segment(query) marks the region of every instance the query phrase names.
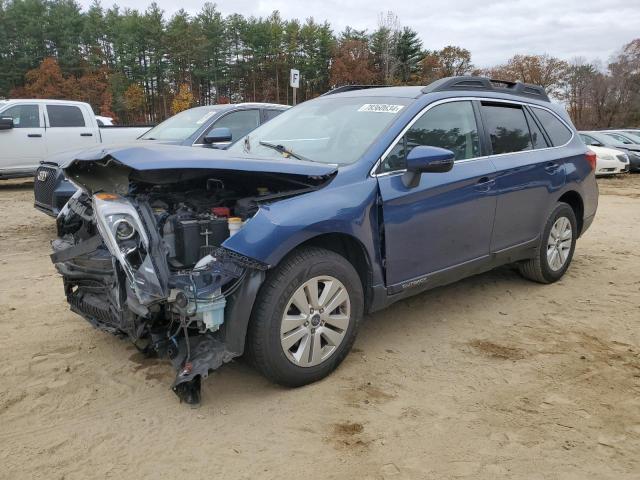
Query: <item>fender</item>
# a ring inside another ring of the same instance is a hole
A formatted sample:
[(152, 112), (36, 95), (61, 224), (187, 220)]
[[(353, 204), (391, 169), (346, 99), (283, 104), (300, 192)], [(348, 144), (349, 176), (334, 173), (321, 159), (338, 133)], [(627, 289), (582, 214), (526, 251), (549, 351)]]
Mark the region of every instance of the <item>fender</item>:
[(371, 263), (374, 284), (380, 283), (382, 279), (376, 208), (377, 184), (375, 178), (367, 177), (360, 182), (337, 186), (331, 185), (319, 190), (266, 205), (262, 205), (254, 217), (247, 221), (241, 230), (223, 243), (223, 247), (264, 263), (272, 267), (278, 264), (285, 255), (306, 241), (323, 234), (334, 233), (346, 234), (355, 238), (364, 246)]

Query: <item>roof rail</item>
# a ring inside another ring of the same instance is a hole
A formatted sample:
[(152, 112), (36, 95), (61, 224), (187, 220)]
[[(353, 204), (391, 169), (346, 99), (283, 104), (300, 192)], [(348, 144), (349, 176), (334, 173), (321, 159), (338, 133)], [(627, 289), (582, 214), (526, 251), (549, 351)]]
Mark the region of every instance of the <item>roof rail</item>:
[(337, 87), (321, 95), (324, 96), (333, 94), (346, 92), (356, 90), (368, 89), (373, 88), (382, 88), (389, 87), (389, 85), (346, 85)]
[(443, 91), (468, 90), (475, 91), (491, 91), (532, 98), (544, 101), (551, 102), (543, 87), (525, 83), (500, 80), (477, 76), (457, 76), (444, 78), (435, 81), (422, 89), (422, 93), (429, 93)]

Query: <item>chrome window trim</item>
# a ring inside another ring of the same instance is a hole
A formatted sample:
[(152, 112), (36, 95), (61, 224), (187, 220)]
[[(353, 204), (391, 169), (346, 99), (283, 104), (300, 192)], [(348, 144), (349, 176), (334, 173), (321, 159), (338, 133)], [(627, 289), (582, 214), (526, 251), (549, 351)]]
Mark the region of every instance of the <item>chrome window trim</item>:
[(571, 136), (565, 144), (558, 146), (553, 146), (542, 148), (505, 153), (488, 155), (455, 161), (454, 165), (484, 159), (509, 155), (527, 154), (528, 153), (537, 152), (565, 147), (572, 142), (576, 134), (573, 128), (555, 112), (551, 109), (540, 105), (524, 101), (505, 99), (501, 99), (486, 97), (453, 97), (436, 101), (429, 104), (419, 111), (395, 138), (381, 156), (375, 163), (369, 173), (370, 177), (379, 177), (402, 173), (406, 172), (406, 169), (398, 170), (387, 172), (376, 173), (379, 167), (399, 141), (414, 124), (419, 119), (432, 108), (442, 104), (460, 101), (487, 101), (491, 102), (525, 106), (532, 108), (539, 108), (547, 111), (557, 118), (571, 132)]

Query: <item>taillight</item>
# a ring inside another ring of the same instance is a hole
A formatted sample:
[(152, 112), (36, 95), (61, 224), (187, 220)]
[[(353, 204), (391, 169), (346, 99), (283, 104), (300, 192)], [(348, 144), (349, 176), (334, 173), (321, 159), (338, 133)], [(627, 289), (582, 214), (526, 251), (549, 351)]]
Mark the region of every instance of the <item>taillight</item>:
[(591, 151), (588, 151), (588, 152), (584, 154), (586, 159), (590, 165), (592, 170), (595, 170), (596, 166), (596, 160), (597, 158), (595, 153)]

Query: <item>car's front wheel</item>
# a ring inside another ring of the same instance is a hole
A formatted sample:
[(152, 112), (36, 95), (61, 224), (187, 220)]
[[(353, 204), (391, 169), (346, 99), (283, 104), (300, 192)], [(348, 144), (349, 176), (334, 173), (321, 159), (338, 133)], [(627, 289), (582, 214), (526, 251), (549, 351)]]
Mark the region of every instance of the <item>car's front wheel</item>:
[(523, 262), (518, 265), (520, 273), (526, 278), (541, 283), (551, 283), (560, 279), (564, 274), (570, 265), (574, 252), (578, 234), (576, 217), (572, 208), (567, 203), (559, 203), (549, 217), (542, 233), (542, 237), (534, 258)]
[(254, 306), (248, 338), (248, 347), (255, 365), (267, 378), (287, 386), (301, 386), (321, 379), (334, 370), (346, 356), (352, 346), (363, 311), (363, 291), (359, 275), (351, 264), (343, 257), (332, 251), (311, 247), (295, 251), (268, 275)]

